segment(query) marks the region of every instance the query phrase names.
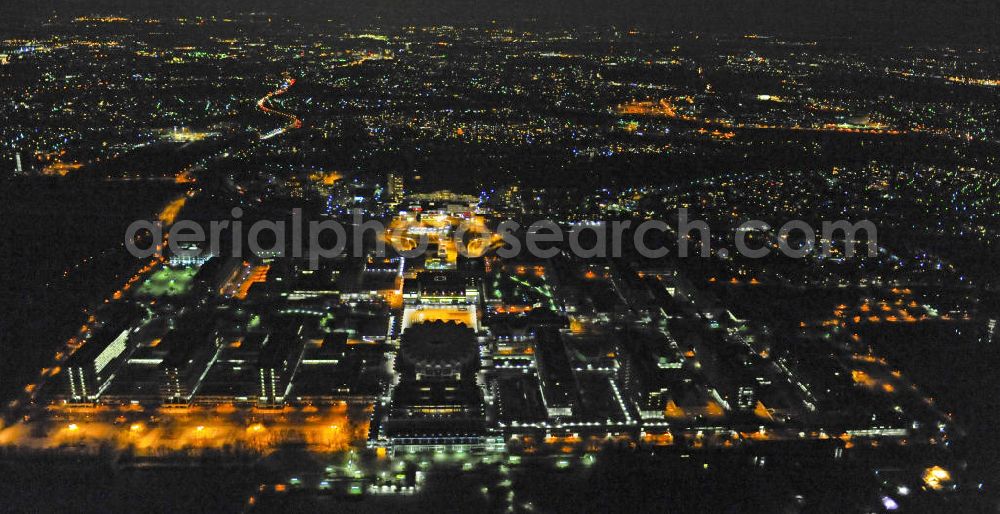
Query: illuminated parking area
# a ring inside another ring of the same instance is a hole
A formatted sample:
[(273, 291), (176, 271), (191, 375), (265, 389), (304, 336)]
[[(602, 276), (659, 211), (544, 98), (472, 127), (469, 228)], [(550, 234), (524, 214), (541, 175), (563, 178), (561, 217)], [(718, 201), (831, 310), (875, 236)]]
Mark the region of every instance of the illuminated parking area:
[(479, 327), (478, 317), (474, 306), (455, 305), (443, 307), (441, 306), (425, 307), (421, 306), (409, 306), (404, 309), (403, 320), (403, 331), (415, 324), (432, 321), (452, 321), (465, 324), (465, 325), (478, 331)]
[(368, 435), (368, 407), (363, 405), (349, 407), (345, 402), (321, 407), (309, 406), (268, 411), (235, 408), (231, 406), (146, 409), (132, 408), (49, 406), (51, 422), (43, 431), (28, 423), (17, 423), (0, 429), (0, 444), (37, 449), (61, 448), (71, 446), (86, 451), (106, 446), (133, 449), (139, 455), (157, 455), (165, 451), (195, 451), (226, 446), (239, 447), (261, 452), (285, 444), (304, 444), (313, 452), (343, 452), (362, 443)]

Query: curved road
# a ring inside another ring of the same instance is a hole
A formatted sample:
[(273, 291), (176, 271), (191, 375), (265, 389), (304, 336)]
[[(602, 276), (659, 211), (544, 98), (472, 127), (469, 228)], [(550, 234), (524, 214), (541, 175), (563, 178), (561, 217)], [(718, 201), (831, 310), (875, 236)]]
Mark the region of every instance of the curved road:
[(257, 102), (257, 106), (262, 112), (279, 116), (289, 120), (286, 125), (273, 130), (265, 134), (261, 134), (260, 139), (263, 140), (269, 139), (293, 129), (297, 129), (302, 127), (302, 122), (299, 118), (292, 114), (269, 107), (268, 103), (273, 97), (281, 95), (287, 92), (290, 87), (295, 84), (295, 79), (286, 75), (285, 80), (278, 89), (267, 94)]

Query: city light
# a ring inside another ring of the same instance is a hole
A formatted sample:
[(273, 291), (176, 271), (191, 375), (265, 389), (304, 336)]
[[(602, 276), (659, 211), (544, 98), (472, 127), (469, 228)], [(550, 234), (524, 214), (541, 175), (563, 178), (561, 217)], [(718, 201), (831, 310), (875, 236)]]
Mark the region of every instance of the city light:
[(723, 511), (754, 504), (773, 511), (981, 511), (995, 507), (991, 457), (1000, 454), (988, 384), (1000, 332), (996, 251), (1000, 236), (998, 60), (989, 10), (959, 3), (874, 10), (699, 4), (679, 10), (617, 5), (511, 9), (490, 2), (454, 9), (436, 1), (334, 8), (321, 2), (255, 8), (204, 6), (19, 5), (0, 44), (0, 210), (7, 251), (2, 253), (4, 390), (0, 395), (0, 463), (13, 470), (0, 492), (12, 511), (313, 510), (420, 509), (525, 512), (605, 509)]

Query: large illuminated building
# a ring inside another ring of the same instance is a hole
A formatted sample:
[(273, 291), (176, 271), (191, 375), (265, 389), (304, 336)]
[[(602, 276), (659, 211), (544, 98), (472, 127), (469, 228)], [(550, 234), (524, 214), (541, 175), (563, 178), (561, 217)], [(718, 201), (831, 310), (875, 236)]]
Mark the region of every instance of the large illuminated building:
[(273, 333), (265, 340), (258, 362), (258, 367), (260, 386), (258, 404), (263, 406), (276, 407), (283, 405), (292, 386), (293, 380), (303, 358), (304, 342), (301, 337), (302, 326), (288, 325)]
[(68, 392), (70, 400), (86, 402), (96, 400), (113, 379), (116, 372), (128, 355), (128, 340), (130, 332), (128, 328), (109, 326), (96, 333), (83, 348), (72, 356), (66, 366), (66, 376), (68, 380)]
[(397, 173), (389, 173), (387, 177), (387, 200), (391, 206), (396, 206), (402, 201), (405, 193), (403, 177)]
[(476, 280), (462, 272), (452, 271), (421, 271), (406, 279), (403, 285), (402, 334), (395, 358), (396, 383), (391, 389), (388, 402), (376, 407), (370, 444), (400, 450), (414, 450), (427, 448), (480, 449), (494, 445), (496, 441), (488, 433), (483, 391), (485, 386), (480, 375), (480, 346), (477, 339), (479, 328), (479, 288)]
[(199, 324), (192, 327), (186, 327), (180, 330), (171, 331), (158, 345), (164, 349), (165, 354), (159, 365), (161, 398), (164, 404), (179, 405), (186, 405), (191, 401), (198, 390), (203, 378), (208, 372), (218, 355), (219, 340), (207, 324)]
[(441, 449), (485, 449), (498, 443), (496, 438), (488, 435), (481, 385), (476, 375), (480, 367), (480, 351), (473, 329), (459, 322), (435, 320), (412, 325), (404, 332), (395, 364), (398, 380), (384, 409), (372, 442), (376, 446), (386, 445), (396, 450)]

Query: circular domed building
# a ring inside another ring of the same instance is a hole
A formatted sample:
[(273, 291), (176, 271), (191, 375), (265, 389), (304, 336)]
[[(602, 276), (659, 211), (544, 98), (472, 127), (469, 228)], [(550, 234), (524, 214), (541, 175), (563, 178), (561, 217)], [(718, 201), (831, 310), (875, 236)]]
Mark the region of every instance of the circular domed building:
[(409, 379), (423, 380), (433, 378), (441, 378), (460, 380), (464, 377), (471, 377), (478, 367), (479, 353), (474, 331), (463, 324), (451, 321), (430, 321), (413, 325), (403, 333), (396, 363), (397, 370)]

